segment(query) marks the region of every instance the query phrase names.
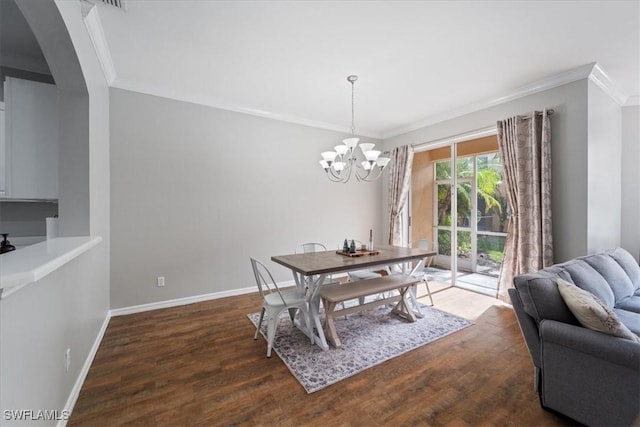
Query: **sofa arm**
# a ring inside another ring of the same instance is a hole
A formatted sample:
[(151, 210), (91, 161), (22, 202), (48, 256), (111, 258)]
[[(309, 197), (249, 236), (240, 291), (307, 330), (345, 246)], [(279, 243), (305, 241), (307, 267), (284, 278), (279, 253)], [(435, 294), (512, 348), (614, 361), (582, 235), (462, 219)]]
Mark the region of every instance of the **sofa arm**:
[(640, 343), (612, 336), (582, 327), (545, 319), (540, 325), (542, 368), (542, 382), (541, 399), (544, 406), (564, 414), (586, 425), (630, 425), (637, 420), (640, 410)]
[(627, 367), (636, 371), (640, 372), (640, 344), (627, 339), (616, 337), (583, 327), (572, 325), (550, 320), (545, 320), (541, 322), (540, 328), (541, 340), (562, 345), (570, 349), (590, 355), (597, 358), (605, 359), (608, 363), (612, 363)]

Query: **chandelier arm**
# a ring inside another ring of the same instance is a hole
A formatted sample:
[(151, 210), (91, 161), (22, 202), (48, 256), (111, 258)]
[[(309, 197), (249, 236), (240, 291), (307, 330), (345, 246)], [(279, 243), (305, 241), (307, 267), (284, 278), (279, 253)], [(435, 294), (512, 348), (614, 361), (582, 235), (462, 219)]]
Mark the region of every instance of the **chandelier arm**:
[[(360, 181), (367, 182), (371, 182), (375, 181), (381, 177), (382, 175), (383, 168), (379, 166), (375, 166), (368, 170), (366, 170), (366, 175), (360, 175), (357, 170), (356, 172), (356, 176), (359, 182)], [(364, 168), (360, 167), (359, 168), (360, 170), (364, 170)], [(373, 173), (375, 168), (377, 173)]]
[(331, 167), (327, 172), (329, 179), (333, 182), (345, 183), (348, 182), (352, 173), (352, 168), (353, 162), (349, 158), (347, 163), (345, 167), (338, 175)]
[(331, 170), (330, 170), (326, 172), (327, 176), (330, 180), (330, 181), (338, 183), (338, 182), (342, 182), (342, 181), (339, 176), (336, 176), (334, 172)]
[(377, 169), (377, 173), (372, 176), (371, 177), (371, 172), (373, 171), (369, 171), (369, 173), (365, 179), (363, 180), (367, 182), (372, 182), (379, 179), (382, 175), (384, 168), (377, 166), (376, 169)]
[[(363, 166), (358, 165), (358, 170), (356, 170), (356, 176), (358, 180), (359, 181), (363, 181), (368, 182), (367, 178), (368, 178), (371, 173), (372, 170), (371, 169), (367, 170), (362, 167)], [(360, 171), (364, 171), (364, 175), (362, 175), (358, 172)]]

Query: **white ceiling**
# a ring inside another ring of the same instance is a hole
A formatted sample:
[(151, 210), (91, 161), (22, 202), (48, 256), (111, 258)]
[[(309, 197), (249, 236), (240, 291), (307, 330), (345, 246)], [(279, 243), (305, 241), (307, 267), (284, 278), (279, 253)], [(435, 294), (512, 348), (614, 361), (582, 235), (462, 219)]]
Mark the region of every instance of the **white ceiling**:
[(357, 73), (355, 100), (356, 133), (376, 137), (393, 135), (416, 124), (433, 121), (472, 105), (478, 105), (505, 97), (524, 86), (596, 61), (619, 89), (624, 98), (640, 96), (640, 0), (615, 1), (205, 1), (162, 1), (126, 0), (126, 11), (100, 4), (98, 9), (114, 72), (113, 86), (333, 129), (349, 130), (351, 117), (351, 91), (346, 76)]

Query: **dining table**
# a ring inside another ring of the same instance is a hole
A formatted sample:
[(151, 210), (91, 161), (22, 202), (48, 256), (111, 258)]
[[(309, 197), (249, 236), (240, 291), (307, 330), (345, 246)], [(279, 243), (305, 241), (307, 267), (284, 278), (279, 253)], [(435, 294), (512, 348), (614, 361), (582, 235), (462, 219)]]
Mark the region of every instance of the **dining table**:
[[(326, 278), (358, 270), (379, 270), (387, 267), (395, 274), (411, 274), (425, 264), (418, 262), (417, 266), (411, 266), (413, 261), (423, 261), (428, 257), (436, 255), (435, 251), (397, 246), (379, 246), (372, 250), (363, 251), (353, 254), (347, 254), (335, 250), (272, 256), (270, 260), (291, 270), (294, 278), (295, 283), (299, 290), (305, 292), (305, 296), (309, 304), (309, 308), (311, 325), (306, 325), (303, 319), (299, 319), (297, 326), (306, 334), (313, 337), (313, 341), (324, 350), (329, 349), (320, 318), (320, 301), (319, 290), (322, 285), (328, 283)], [(412, 296), (417, 317), (421, 317), (419, 306), (415, 299), (415, 291)]]

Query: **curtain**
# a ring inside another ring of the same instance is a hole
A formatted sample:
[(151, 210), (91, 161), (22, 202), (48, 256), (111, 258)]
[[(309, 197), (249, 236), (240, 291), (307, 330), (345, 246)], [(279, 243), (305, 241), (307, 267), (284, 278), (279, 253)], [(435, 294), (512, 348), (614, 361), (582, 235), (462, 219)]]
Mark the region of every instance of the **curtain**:
[(533, 112), (527, 115), (508, 118), (497, 123), (497, 132), (499, 147), (502, 158), (510, 216), (507, 228), (507, 234), (498, 287), (498, 298), (506, 302), (510, 302), (507, 289), (513, 287), (513, 276), (534, 272), (552, 264), (553, 258), (551, 203), (551, 139), (549, 113), (545, 108), (542, 112)]
[(402, 245), (402, 230), (400, 222), (402, 213), (406, 205), (409, 190), (414, 151), (412, 146), (407, 145), (395, 148), (392, 152), (390, 164), (389, 197), (389, 210), (390, 214), (389, 221), (389, 244), (398, 246)]

